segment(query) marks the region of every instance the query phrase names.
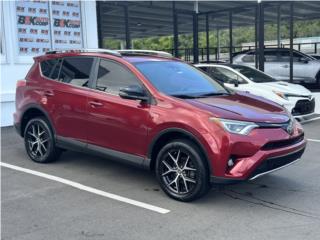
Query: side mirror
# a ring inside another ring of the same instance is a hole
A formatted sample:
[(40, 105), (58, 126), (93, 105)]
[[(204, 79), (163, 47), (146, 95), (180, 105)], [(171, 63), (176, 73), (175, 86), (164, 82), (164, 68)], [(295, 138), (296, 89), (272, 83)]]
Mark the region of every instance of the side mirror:
[(239, 86), (239, 82), (238, 79), (232, 79), (231, 81), (232, 85), (233, 83), (235, 87), (238, 87)]
[(300, 62), (306, 63), (310, 62), (308, 61), (310, 60), (304, 57), (302, 57), (301, 59), (300, 57)]
[(148, 101), (149, 99), (149, 98), (143, 88), (137, 85), (131, 85), (133, 86), (124, 87), (126, 88), (121, 88), (119, 91), (119, 96), (124, 99), (139, 100), (144, 101)]

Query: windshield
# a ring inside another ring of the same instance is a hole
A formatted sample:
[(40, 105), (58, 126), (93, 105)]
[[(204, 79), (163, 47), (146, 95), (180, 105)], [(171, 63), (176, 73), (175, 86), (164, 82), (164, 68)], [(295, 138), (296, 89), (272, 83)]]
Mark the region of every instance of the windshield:
[(159, 91), (168, 95), (187, 98), (190, 97), (203, 97), (207, 96), (214, 95), (228, 94), (227, 90), (214, 80), (207, 75), (201, 71), (183, 62), (171, 61), (159, 61), (155, 62), (145, 62), (135, 63), (135, 65), (140, 71), (155, 87)]
[(258, 83), (271, 82), (275, 81), (275, 79), (265, 74), (264, 73), (250, 67), (244, 66), (231, 66), (232, 68), (242, 74), (249, 79), (254, 82)]

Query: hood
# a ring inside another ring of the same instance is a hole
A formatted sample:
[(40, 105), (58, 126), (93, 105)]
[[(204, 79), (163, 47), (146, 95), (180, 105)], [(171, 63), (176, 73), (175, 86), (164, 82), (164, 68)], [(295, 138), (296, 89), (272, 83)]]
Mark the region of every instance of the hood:
[(253, 122), (280, 123), (287, 122), (290, 118), (286, 111), (283, 107), (266, 99), (260, 97), (245, 93), (237, 93), (232, 95), (222, 96), (218, 96), (205, 98), (191, 99), (186, 99), (185, 101), (192, 105), (202, 109), (209, 112), (213, 114), (213, 116), (228, 119)]
[(262, 86), (266, 87), (271, 90), (278, 91), (283, 93), (287, 93), (301, 96), (305, 96), (310, 97), (308, 96), (312, 95), (310, 91), (304, 87), (298, 84), (294, 84), (282, 81), (278, 81), (276, 82), (258, 83), (256, 83), (260, 85), (258, 86)]

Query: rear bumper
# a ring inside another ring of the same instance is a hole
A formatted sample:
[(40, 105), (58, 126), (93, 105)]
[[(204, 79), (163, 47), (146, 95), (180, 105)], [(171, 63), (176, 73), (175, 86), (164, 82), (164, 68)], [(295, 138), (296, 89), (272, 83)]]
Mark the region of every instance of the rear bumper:
[(14, 127), (17, 133), (21, 136), (22, 136), (21, 131), (21, 125), (17, 123), (14, 123)]
[(14, 121), (14, 127), (17, 133), (21, 136), (23, 135), (21, 131), (21, 121), (20, 123), (19, 118), (17, 114), (18, 113), (14, 113), (13, 115)]

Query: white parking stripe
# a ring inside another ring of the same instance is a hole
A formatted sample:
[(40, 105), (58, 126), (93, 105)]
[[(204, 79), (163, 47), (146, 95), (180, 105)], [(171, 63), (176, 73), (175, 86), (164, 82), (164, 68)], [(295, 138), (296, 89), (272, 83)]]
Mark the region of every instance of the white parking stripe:
[(302, 120), (300, 123), (302, 124), (312, 122), (318, 120), (320, 120), (320, 117), (315, 117), (317, 118), (313, 118), (308, 120)]
[(320, 142), (320, 140), (318, 139), (306, 139), (309, 141), (316, 142)]
[(147, 209), (158, 213), (165, 214), (170, 212), (170, 210), (151, 205), (149, 204), (134, 200), (114, 194), (110, 193), (97, 189), (75, 182), (59, 177), (40, 172), (29, 169), (24, 168), (9, 164), (8, 163), (0, 162), (0, 166), (8, 168), (15, 170), (27, 173), (41, 177), (58, 182), (71, 186), (78, 189), (96, 194), (102, 196), (115, 200), (133, 205), (139, 207)]

